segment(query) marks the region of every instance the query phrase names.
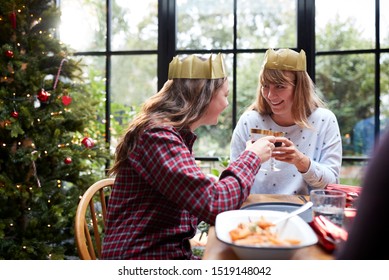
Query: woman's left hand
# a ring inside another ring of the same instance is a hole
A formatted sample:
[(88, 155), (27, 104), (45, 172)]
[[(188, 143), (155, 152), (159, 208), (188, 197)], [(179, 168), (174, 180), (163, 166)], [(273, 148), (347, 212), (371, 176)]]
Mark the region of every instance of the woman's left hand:
[(310, 166), (310, 158), (306, 156), (297, 149), (293, 142), (288, 139), (284, 137), (276, 137), (276, 142), (280, 142), (283, 144), (279, 147), (275, 147), (272, 154), (272, 157), (277, 160), (289, 163), (295, 165), (299, 172), (303, 173), (307, 172)]

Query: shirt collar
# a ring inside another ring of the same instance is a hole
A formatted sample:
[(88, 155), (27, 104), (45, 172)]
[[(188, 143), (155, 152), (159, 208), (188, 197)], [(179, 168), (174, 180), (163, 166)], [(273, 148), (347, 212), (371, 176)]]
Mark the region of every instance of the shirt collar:
[(185, 129), (178, 130), (179, 133), (183, 139), (186, 145), (192, 150), (193, 145), (197, 138), (197, 135), (194, 133), (189, 129), (187, 128), (183, 128)]

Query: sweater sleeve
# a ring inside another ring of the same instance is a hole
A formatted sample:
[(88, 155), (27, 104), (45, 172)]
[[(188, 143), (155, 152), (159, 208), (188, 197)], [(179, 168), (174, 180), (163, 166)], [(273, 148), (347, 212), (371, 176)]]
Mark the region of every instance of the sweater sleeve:
[(335, 115), (330, 112), (330, 117), (326, 124), (321, 127), (319, 132), (324, 136), (321, 146), (318, 146), (319, 154), (316, 160), (311, 159), (311, 163), (307, 172), (302, 174), (305, 181), (313, 188), (324, 188), (327, 184), (334, 183), (339, 183), (340, 170), (342, 159), (342, 142), (339, 127)]
[(237, 124), (233, 132), (233, 133), (230, 145), (230, 160), (234, 162), (245, 149), (246, 147), (246, 142), (249, 138), (250, 140), (250, 135), (248, 133), (247, 127), (245, 124), (246, 118), (246, 114), (242, 115)]

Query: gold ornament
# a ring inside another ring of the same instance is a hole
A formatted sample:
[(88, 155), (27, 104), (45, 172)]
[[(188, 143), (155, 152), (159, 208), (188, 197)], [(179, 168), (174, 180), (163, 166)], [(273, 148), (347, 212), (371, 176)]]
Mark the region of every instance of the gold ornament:
[(220, 52), (212, 61), (212, 54), (208, 59), (204, 60), (194, 55), (191, 55), (185, 58), (181, 62), (177, 55), (173, 59), (169, 65), (168, 79), (180, 78), (185, 79), (216, 79), (223, 78), (227, 77), (227, 73), (225, 67), (224, 61)]
[(264, 62), (263, 64), (263, 68), (270, 69), (284, 70), (293, 71), (306, 71), (306, 56), (304, 50), (301, 50), (300, 53), (290, 49), (280, 49), (276, 51), (273, 49), (268, 49), (265, 54)]

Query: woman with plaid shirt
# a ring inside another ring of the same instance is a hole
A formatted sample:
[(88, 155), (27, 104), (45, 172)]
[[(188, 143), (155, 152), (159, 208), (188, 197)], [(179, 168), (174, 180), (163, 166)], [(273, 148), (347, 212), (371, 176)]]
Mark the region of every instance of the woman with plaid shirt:
[(103, 259), (196, 259), (191, 250), (189, 240), (195, 235), (198, 222), (203, 221), (214, 224), (217, 213), (229, 210), (238, 209), (248, 196), (256, 174), (261, 164), (269, 159), (274, 148), (275, 136), (269, 136), (252, 143), (248, 141), (246, 149), (221, 175), (217, 182), (206, 176), (198, 166), (192, 153), (192, 148), (196, 138), (195, 129), (203, 125), (216, 125), (220, 114), (228, 105), (228, 82), (223, 59), (220, 53), (215, 59), (204, 60), (194, 55), (189, 56), (182, 61), (175, 57), (169, 66), (169, 79), (158, 93), (145, 102), (141, 112), (130, 124), (117, 147), (115, 163), (109, 173), (117, 177), (109, 200), (105, 235), (103, 245)]

